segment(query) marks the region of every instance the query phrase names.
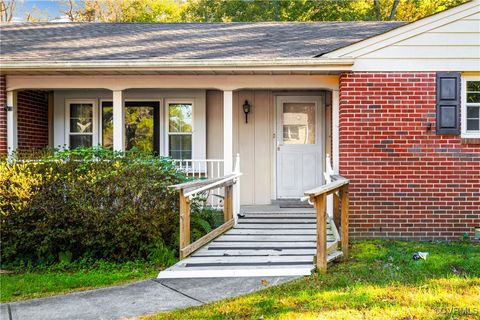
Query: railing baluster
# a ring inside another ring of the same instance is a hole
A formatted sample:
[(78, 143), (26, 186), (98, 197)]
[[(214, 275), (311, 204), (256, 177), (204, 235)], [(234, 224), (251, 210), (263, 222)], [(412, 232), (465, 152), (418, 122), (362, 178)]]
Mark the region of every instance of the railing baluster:
[(337, 226), (341, 225), (341, 247), (343, 255), (343, 260), (348, 259), (348, 229), (349, 219), (348, 215), (349, 199), (348, 189), (350, 181), (340, 176), (336, 176), (335, 181), (326, 184), (311, 190), (306, 191), (304, 194), (314, 203), (316, 211), (317, 243), (316, 258), (315, 260), (317, 268), (320, 272), (326, 272), (327, 268), (328, 253), (327, 230), (327, 213), (326, 208), (327, 202), (327, 198), (331, 193), (333, 196), (333, 222)]
[(333, 197), (333, 220), (337, 227), (338, 226), (339, 226), (341, 222), (341, 217), (339, 208), (340, 196), (340, 192), (334, 192), (332, 193)]
[[(213, 179), (217, 178), (222, 177), (223, 169), (223, 164), (224, 160), (220, 159), (189, 159), (179, 160), (175, 159), (177, 160), (173, 160), (174, 163), (180, 171), (184, 172), (186, 176), (195, 180), (204, 178), (209, 179)], [(221, 197), (224, 193), (222, 188), (217, 188), (211, 190), (209, 194), (205, 205), (212, 208), (221, 209), (223, 201)]]
[(224, 212), (224, 222), (230, 221), (233, 217), (233, 203), (232, 199), (233, 195), (232, 189), (232, 185), (231, 185), (224, 188), (225, 195), (224, 198), (224, 204), (223, 208)]
[(348, 249), (349, 237), (349, 209), (349, 188), (348, 184), (342, 187), (341, 194), (341, 244), (343, 255), (343, 260), (348, 260), (349, 248)]
[(189, 199), (184, 196), (184, 191), (182, 188), (180, 191), (180, 259), (184, 259), (182, 249), (186, 247), (190, 244), (190, 203)]
[(326, 218), (326, 194), (322, 194), (314, 197), (314, 202), (316, 210), (317, 234), (317, 238), (316, 261), (317, 269), (321, 272), (327, 272), (327, 241)]

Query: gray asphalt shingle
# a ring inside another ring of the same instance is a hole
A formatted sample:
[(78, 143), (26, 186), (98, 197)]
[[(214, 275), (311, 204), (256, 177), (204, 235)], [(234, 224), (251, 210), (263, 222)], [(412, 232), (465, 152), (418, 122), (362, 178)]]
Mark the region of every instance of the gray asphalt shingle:
[(205, 24), (193, 23), (126, 23), (122, 24), (90, 23), (22, 23), (4, 24), (0, 26), (0, 61), (64, 61), (87, 60), (150, 60), (173, 59), (254, 59), (311, 58), (388, 31), (406, 23), (402, 22), (316, 22), (312, 23), (209, 23)]

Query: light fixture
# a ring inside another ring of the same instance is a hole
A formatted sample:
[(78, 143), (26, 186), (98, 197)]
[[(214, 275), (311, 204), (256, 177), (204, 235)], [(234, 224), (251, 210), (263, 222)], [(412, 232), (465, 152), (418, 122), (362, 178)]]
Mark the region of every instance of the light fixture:
[(248, 100), (245, 100), (245, 102), (243, 106), (243, 110), (245, 114), (245, 123), (248, 123), (248, 114), (249, 114), (251, 110), (251, 106), (248, 102)]
[(8, 112), (9, 111), (13, 111), (13, 106), (11, 106), (5, 105), (4, 108), (4, 110)]

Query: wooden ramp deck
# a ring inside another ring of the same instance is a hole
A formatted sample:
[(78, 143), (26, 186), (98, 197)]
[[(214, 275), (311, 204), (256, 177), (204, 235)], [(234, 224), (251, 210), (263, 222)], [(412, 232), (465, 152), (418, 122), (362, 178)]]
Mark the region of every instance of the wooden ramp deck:
[[(314, 210), (296, 209), (279, 209), (275, 211), (265, 211), (253, 210), (244, 212), (244, 217), (240, 218), (236, 226), (193, 253), (173, 266), (161, 272), (157, 277), (162, 279), (169, 278), (240, 277), (265, 276), (293, 276), (310, 275), (315, 266), (314, 262), (316, 251), (316, 216)], [(327, 218), (327, 262), (333, 261), (341, 257), (342, 253), (339, 249), (340, 236), (336, 227), (331, 219)]]

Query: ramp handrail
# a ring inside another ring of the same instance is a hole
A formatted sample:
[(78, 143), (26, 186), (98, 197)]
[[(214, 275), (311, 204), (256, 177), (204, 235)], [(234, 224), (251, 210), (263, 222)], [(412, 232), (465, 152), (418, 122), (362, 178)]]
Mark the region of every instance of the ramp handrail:
[[(179, 190), (180, 206), (180, 241), (179, 245), (180, 253), (180, 259), (185, 258), (209, 242), (230, 229), (235, 225), (234, 211), (236, 211), (236, 203), (233, 201), (239, 201), (238, 190), (234, 191), (234, 186), (239, 183), (239, 178), (243, 174), (239, 172), (239, 161), (237, 156), (237, 163), (234, 173), (213, 179), (198, 180), (170, 186), (172, 188)], [(210, 190), (224, 188), (224, 202), (223, 206), (224, 220), (223, 224), (194, 242), (190, 243), (190, 211), (191, 200), (198, 194)]]
[(349, 215), (348, 211), (349, 203), (349, 180), (339, 176), (332, 176), (332, 182), (313, 189), (309, 190), (304, 193), (314, 205), (316, 210), (317, 230), (316, 266), (319, 271), (326, 272), (327, 268), (327, 215), (326, 211), (327, 195), (333, 194), (333, 219), (336, 225), (341, 227), (341, 247), (344, 260), (348, 258), (348, 233)]

